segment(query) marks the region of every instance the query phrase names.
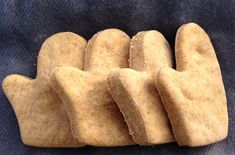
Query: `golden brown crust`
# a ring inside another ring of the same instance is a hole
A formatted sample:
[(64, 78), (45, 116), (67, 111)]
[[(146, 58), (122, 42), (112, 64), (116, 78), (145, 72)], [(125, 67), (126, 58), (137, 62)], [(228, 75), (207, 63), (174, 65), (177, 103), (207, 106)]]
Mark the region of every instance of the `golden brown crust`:
[(38, 73), (36, 79), (32, 79), (19, 75), (10, 75), (5, 78), (2, 84), (5, 93), (12, 105), (19, 123), (20, 130), (23, 143), (27, 145), (41, 147), (80, 147), (85, 145), (75, 141), (72, 135), (68, 117), (62, 102), (51, 87), (51, 83), (49, 77), (50, 72), (56, 67), (63, 66), (73, 66), (83, 68), (84, 50), (87, 42), (81, 37), (71, 32), (62, 32), (54, 35), (48, 38), (43, 44), (39, 53), (38, 64)]
[(172, 126), (175, 137), (179, 145), (198, 146), (210, 144), (223, 139), (227, 136), (228, 128), (228, 118), (225, 92), (221, 75), (220, 69), (214, 49), (207, 34), (201, 27), (194, 23), (184, 24), (178, 31), (176, 38), (176, 55), (177, 71), (170, 68), (162, 68), (156, 79), (156, 85), (159, 91)]
[(130, 134), (131, 134), (135, 142), (139, 144), (144, 145), (160, 144), (170, 142), (174, 140), (167, 115), (164, 109), (157, 91), (155, 87), (154, 78), (155, 73), (163, 66), (172, 66), (171, 50), (167, 42), (160, 32), (154, 31), (143, 31), (145, 32), (140, 32), (132, 38), (130, 46), (130, 67), (133, 69), (123, 69), (117, 70), (110, 72), (107, 78), (107, 84), (112, 95), (124, 116), (127, 122)]
[(56, 70), (52, 78), (56, 85), (55, 88), (61, 91), (59, 94), (64, 101), (72, 124), (74, 137), (80, 141), (89, 145), (98, 146), (120, 146), (133, 144), (133, 142), (123, 118), (117, 106), (108, 91), (105, 82), (105, 78), (109, 71), (116, 68), (127, 67), (127, 63), (128, 51), (130, 39), (125, 33), (117, 29), (107, 29), (96, 34), (88, 43), (85, 59), (84, 71), (70, 67), (62, 67)]

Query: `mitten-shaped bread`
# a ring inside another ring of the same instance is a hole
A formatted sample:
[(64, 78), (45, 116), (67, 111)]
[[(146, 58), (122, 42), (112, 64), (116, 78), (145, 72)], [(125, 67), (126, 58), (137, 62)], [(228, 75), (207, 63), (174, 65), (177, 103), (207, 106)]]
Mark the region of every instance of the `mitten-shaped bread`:
[(71, 123), (74, 136), (77, 140), (88, 145), (99, 146), (120, 146), (134, 144), (130, 135), (129, 135), (127, 127), (122, 115), (107, 89), (105, 81), (106, 75), (113, 69), (127, 67), (128, 63), (129, 48), (130, 38), (123, 32), (117, 29), (108, 29), (95, 34), (88, 43), (87, 49), (85, 54), (84, 71), (78, 68), (68, 67), (63, 67), (56, 69), (52, 77), (55, 84), (54, 88), (60, 95), (66, 107)]
[(173, 130), (174, 135), (179, 145), (198, 146), (210, 144), (223, 139), (227, 136), (228, 128), (228, 118), (225, 92), (220, 69), (213, 46), (206, 32), (199, 26), (193, 23), (182, 25), (177, 33), (175, 46), (176, 62), (176, 70), (169, 68), (162, 68), (156, 78), (156, 86), (158, 89), (162, 98), (164, 105), (169, 117)]
[(15, 112), (19, 125), (22, 140), (24, 144), (39, 147), (76, 147), (83, 146), (83, 144), (77, 143), (73, 137), (72, 134), (68, 116), (66, 112), (63, 104), (59, 97), (52, 88), (49, 76), (55, 67), (66, 66), (73, 66), (83, 69), (84, 51), (86, 47), (86, 40), (76, 34), (69, 32), (62, 32), (54, 35), (48, 38), (43, 44), (40, 51), (38, 59), (38, 67), (36, 79), (31, 79), (27, 77), (19, 75), (10, 75), (5, 78), (3, 82), (3, 89), (11, 104)]
[(130, 46), (130, 63), (129, 65), (131, 69), (121, 69), (110, 72), (107, 78), (107, 84), (112, 95), (117, 104), (121, 111), (128, 125), (129, 131), (133, 138), (136, 143), (143, 145), (147, 145), (160, 144), (170, 142), (174, 140), (169, 121), (168, 117), (162, 104), (161, 99), (159, 95), (155, 86), (155, 75), (161, 67), (172, 67), (172, 61), (171, 50), (168, 43), (162, 34), (157, 31), (151, 30), (153, 31), (146, 31), (140, 32), (132, 38)]

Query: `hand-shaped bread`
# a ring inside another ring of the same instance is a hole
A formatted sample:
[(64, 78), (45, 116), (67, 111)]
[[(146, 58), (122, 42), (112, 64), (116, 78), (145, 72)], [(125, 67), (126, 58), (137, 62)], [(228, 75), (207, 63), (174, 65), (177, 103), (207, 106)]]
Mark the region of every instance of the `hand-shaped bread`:
[(38, 67), (36, 79), (31, 79), (27, 77), (19, 75), (10, 75), (5, 78), (3, 82), (3, 90), (11, 103), (15, 112), (19, 125), (22, 139), (24, 144), (33, 146), (44, 147), (76, 147), (83, 146), (83, 144), (77, 143), (73, 138), (68, 117), (62, 102), (52, 88), (50, 78), (49, 80), (49, 75), (55, 67), (64, 66), (72, 66), (80, 68), (83, 68), (84, 52), (86, 45), (86, 41), (81, 37), (75, 34), (68, 32), (54, 34), (44, 42), (41, 48), (38, 59)]
[(204, 30), (198, 25), (193, 23), (189, 23), (182, 26), (178, 31), (176, 37), (175, 53), (176, 55), (176, 70), (169, 68), (162, 68), (156, 78), (156, 86), (158, 89), (162, 98), (164, 105), (169, 117), (173, 130), (174, 135), (179, 145), (198, 146), (210, 144), (223, 139), (227, 136), (228, 128), (228, 118), (225, 92), (221, 75), (221, 73), (214, 49), (208, 36)]
[(128, 51), (130, 39), (124, 32), (116, 29), (109, 29), (96, 33), (88, 43), (87, 50), (85, 54), (84, 71), (71, 67), (64, 67), (56, 69), (52, 78), (55, 84), (54, 87), (58, 92), (64, 103), (70, 119), (74, 136), (79, 141), (86, 144), (96, 146), (119, 146), (133, 144), (132, 139), (128, 132), (126, 124), (122, 115), (107, 89), (105, 81), (106, 76), (111, 69), (126, 67), (128, 66), (128, 57), (129, 53)]
[(172, 67), (172, 61), (171, 50), (168, 43), (165, 39), (162, 34), (157, 31), (148, 31), (140, 32), (135, 36), (132, 39), (130, 46), (130, 69), (121, 69), (110, 72), (107, 79), (107, 83), (110, 91), (114, 99), (119, 107), (125, 118), (127, 122), (129, 130), (135, 142), (139, 144), (144, 145), (158, 144), (170, 142), (174, 140), (173, 136), (167, 115), (162, 104), (160, 97), (155, 87), (155, 83), (154, 81), (156, 72), (158, 72), (161, 67)]

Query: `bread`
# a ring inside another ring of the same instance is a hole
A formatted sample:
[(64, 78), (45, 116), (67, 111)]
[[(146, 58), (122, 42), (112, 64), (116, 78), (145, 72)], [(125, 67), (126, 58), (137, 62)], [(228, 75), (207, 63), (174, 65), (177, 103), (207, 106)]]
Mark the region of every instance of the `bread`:
[(106, 76), (111, 69), (126, 67), (128, 66), (128, 51), (130, 40), (128, 36), (123, 32), (117, 29), (107, 29), (96, 34), (89, 40), (85, 56), (84, 71), (78, 68), (66, 67), (57, 68), (51, 78), (54, 83), (54, 87), (60, 95), (64, 103), (71, 121), (73, 133), (75, 138), (82, 143), (94, 146), (120, 146), (133, 144), (132, 139), (128, 132), (128, 130), (122, 115), (107, 89), (105, 81)]
[(10, 75), (5, 78), (2, 84), (3, 89), (15, 112), (19, 125), (22, 140), (24, 144), (32, 146), (43, 147), (80, 147), (85, 145), (77, 142), (76, 142), (72, 135), (71, 128), (68, 117), (62, 102), (52, 88), (49, 76), (55, 67), (64, 66), (73, 66), (83, 69), (84, 51), (86, 44), (86, 40), (76, 34), (69, 32), (62, 32), (54, 35), (48, 38), (43, 44), (40, 51), (38, 59), (38, 67), (36, 80), (20, 75)]
[(156, 78), (156, 86), (158, 89), (162, 98), (164, 105), (169, 117), (173, 130), (174, 135), (179, 145), (196, 146), (200, 146), (210, 144), (226, 138), (228, 131), (228, 117), (225, 92), (222, 78), (219, 64), (212, 44), (207, 34), (201, 27), (194, 23), (190, 23), (182, 26), (179, 29), (176, 36), (175, 50), (176, 58), (176, 70), (169, 68), (162, 68)]
[(112, 95), (123, 115), (128, 125), (129, 130), (135, 142), (141, 145), (150, 145), (166, 143), (174, 141), (174, 138), (171, 129), (168, 117), (163, 106), (159, 95), (155, 86), (155, 75), (161, 67), (172, 67), (172, 61), (171, 50), (168, 43), (162, 34), (157, 31), (153, 30), (151, 31), (146, 31), (140, 32), (132, 38), (130, 46), (130, 69), (120, 69), (110, 72), (107, 78), (107, 84)]

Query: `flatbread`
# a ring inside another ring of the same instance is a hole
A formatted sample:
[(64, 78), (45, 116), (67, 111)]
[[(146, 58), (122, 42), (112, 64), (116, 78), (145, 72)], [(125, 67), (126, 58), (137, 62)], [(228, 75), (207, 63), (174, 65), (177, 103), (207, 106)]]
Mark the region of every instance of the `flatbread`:
[(156, 78), (156, 86), (158, 89), (162, 98), (165, 108), (169, 116), (175, 138), (179, 145), (196, 146), (200, 146), (210, 144), (226, 138), (228, 131), (228, 117), (225, 92), (222, 78), (219, 64), (217, 60), (215, 52), (211, 42), (207, 34), (201, 27), (194, 23), (190, 23), (181, 26), (177, 33), (176, 38), (175, 52), (176, 56), (176, 70), (169, 68), (162, 68)]
[(171, 50), (168, 43), (162, 34), (154, 30), (146, 31), (140, 32), (132, 38), (130, 46), (130, 69), (121, 69), (110, 72), (107, 78), (107, 84), (112, 95), (124, 116), (125, 119), (128, 125), (129, 130), (135, 142), (142, 145), (150, 145), (166, 143), (174, 141), (174, 138), (171, 129), (168, 117), (162, 104), (161, 99), (155, 87), (155, 75), (161, 67), (172, 67), (172, 61)]
[(56, 69), (51, 78), (55, 84), (54, 88), (57, 90), (65, 105), (68, 112), (71, 123), (74, 136), (77, 139), (81, 142), (89, 145), (98, 146), (120, 146), (134, 144), (130, 135), (129, 135), (127, 127), (122, 115), (107, 89), (105, 81), (106, 76), (111, 69), (127, 67), (128, 65), (128, 51), (130, 39), (125, 33), (117, 29), (109, 29), (96, 33), (88, 43), (88, 45), (85, 56), (84, 71), (77, 68), (69, 67), (63, 67)]
[(54, 35), (48, 38), (43, 44), (39, 53), (37, 76), (35, 80), (21, 75), (10, 75), (5, 78), (2, 84), (3, 89), (11, 104), (15, 112), (19, 124), (21, 136), (23, 143), (27, 145), (41, 147), (80, 147), (85, 145), (77, 142), (76, 142), (72, 135), (71, 128), (68, 117), (63, 104), (51, 86), (51, 82), (48, 76), (55, 67), (66, 66), (73, 66), (81, 69), (83, 68), (84, 54), (84, 50), (86, 46), (86, 40), (76, 34), (69, 32), (62, 32)]

